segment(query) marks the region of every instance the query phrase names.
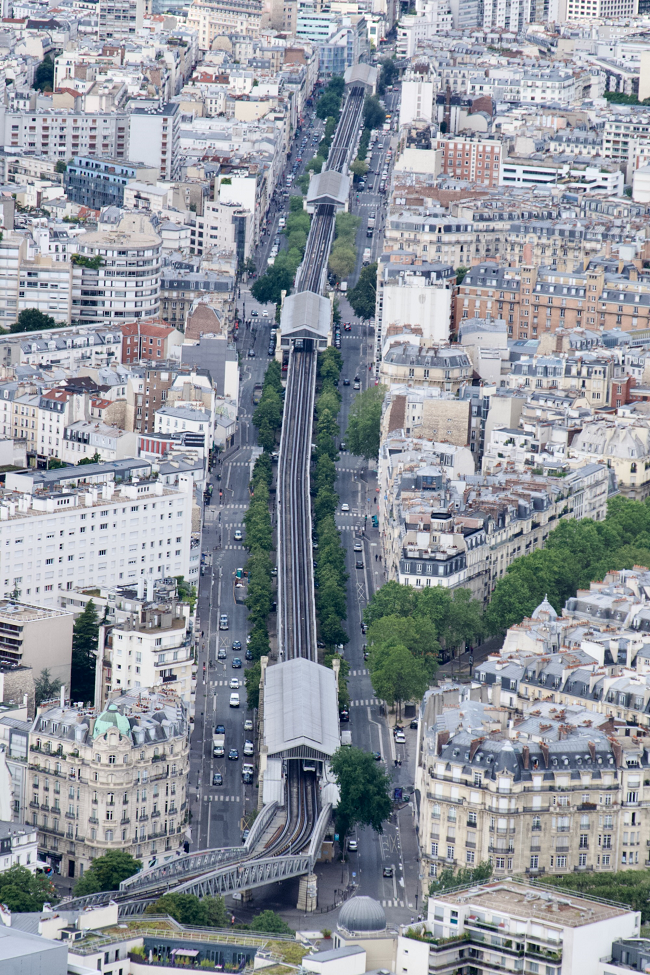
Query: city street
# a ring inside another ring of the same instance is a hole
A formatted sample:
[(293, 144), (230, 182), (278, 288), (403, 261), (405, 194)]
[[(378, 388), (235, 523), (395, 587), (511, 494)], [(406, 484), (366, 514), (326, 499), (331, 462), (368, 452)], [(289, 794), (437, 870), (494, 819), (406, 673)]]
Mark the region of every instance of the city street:
[[(239, 322), (251, 321), (251, 327), (240, 324), (237, 342), (242, 368), (239, 420), (236, 443), (212, 470), (213, 501), (205, 510), (203, 553), (212, 554), (212, 566), (206, 567), (199, 590), (198, 629), (202, 632), (191, 765), (192, 807), (192, 850), (240, 844), (244, 818), (257, 804), (256, 785), (244, 787), (241, 778), (244, 740), (255, 736), (244, 732), (244, 720), (253, 716), (246, 708), (245, 688), (239, 687), (240, 708), (229, 708), (230, 678), (243, 679), (245, 671), (231, 668), (234, 656), (244, 657), (248, 610), (235, 599), (235, 572), (246, 562), (247, 552), (233, 537), (237, 527), (243, 531), (243, 519), (249, 498), (248, 487), (256, 432), (251, 422), (253, 385), (262, 382), (267, 363), (269, 330), (275, 309), (255, 302), (248, 287), (242, 286), (238, 301)], [(336, 518), (347, 554), (348, 588), (346, 629), (350, 638), (344, 653), (350, 665), (349, 688), (351, 699), (349, 728), (354, 746), (380, 754), (395, 784), (411, 795), (414, 780), (416, 732), (406, 727), (406, 743), (397, 746), (373, 690), (364, 658), (361, 625), (364, 609), (375, 590), (385, 582), (377, 529), (372, 528), (372, 515), (377, 512), (375, 471), (363, 460), (343, 451), (337, 464), (340, 501), (349, 505), (349, 512), (338, 512)], [(408, 802), (386, 824), (382, 835), (367, 829), (358, 832), (358, 851), (349, 853), (346, 862), (318, 865), (320, 908), (335, 904), (340, 889), (354, 883), (360, 892), (378, 898), (390, 912), (391, 921), (407, 921), (417, 911), (418, 861), (412, 807)], [(373, 261), (382, 252), (384, 195), (379, 193), (380, 174), (387, 164), (391, 133), (381, 132), (368, 162), (372, 172), (364, 192), (351, 194), (352, 211), (362, 217), (357, 238), (357, 266), (348, 283), (352, 288), (361, 270), (363, 250), (370, 245)], [(352, 324), (352, 331), (342, 331), (343, 379), (360, 375), (362, 390), (375, 380), (369, 368), (374, 358), (374, 330), (357, 319), (344, 296), (339, 296), (341, 319)], [(281, 912), (294, 927), (305, 927), (295, 908), (297, 882), (255, 890), (251, 904), (237, 904), (236, 915), (243, 917), (269, 906)], [(269, 215), (267, 230), (254, 257), (259, 273), (264, 271), (283, 210), (277, 205)], [(355, 390), (341, 384), (342, 406), (339, 421), (343, 441)], [(217, 722), (225, 726), (225, 759), (212, 758), (212, 733)], [(362, 540), (364, 569), (356, 570), (355, 538)], [(376, 212), (376, 228), (372, 239), (366, 236), (368, 213)], [(397, 111), (398, 95), (386, 93), (387, 111)], [(299, 133), (286, 171), (291, 171), (303, 134)], [(228, 631), (218, 629), (220, 614), (228, 614)], [(229, 748), (239, 749), (239, 760), (228, 761)], [(211, 785), (216, 771), (224, 777), (222, 786)], [(227, 648), (226, 660), (217, 660), (218, 647)], [(232, 652), (231, 643), (239, 639), (243, 651)], [(306, 148), (304, 160), (310, 159), (314, 150)], [(255, 350), (255, 358), (247, 357), (249, 347)]]

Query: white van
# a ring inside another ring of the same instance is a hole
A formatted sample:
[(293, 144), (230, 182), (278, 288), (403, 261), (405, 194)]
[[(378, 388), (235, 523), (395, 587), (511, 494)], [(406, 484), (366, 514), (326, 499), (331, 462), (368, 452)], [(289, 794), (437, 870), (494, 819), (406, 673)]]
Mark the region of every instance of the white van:
[(230, 708), (236, 707), (237, 709), (240, 705), (240, 696), (238, 692), (232, 692), (230, 695)]

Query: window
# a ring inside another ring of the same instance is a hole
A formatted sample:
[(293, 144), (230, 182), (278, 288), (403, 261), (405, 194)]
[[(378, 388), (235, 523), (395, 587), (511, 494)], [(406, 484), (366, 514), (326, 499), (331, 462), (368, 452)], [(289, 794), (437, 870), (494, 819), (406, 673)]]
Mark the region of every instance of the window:
[(473, 811), (468, 811), (467, 824), (471, 826), (477, 826), (477, 814)]
[(587, 854), (585, 853), (580, 853), (579, 856), (579, 866), (586, 866), (587, 864)]
[(466, 855), (466, 862), (469, 864), (473, 864), (475, 860), (475, 856), (474, 851), (467, 850)]
[(530, 860), (530, 870), (537, 870), (539, 867), (539, 855), (531, 855)]
[(438, 855), (438, 843), (436, 842), (432, 842), (431, 845), (431, 855), (437, 857)]
[(454, 858), (454, 846), (452, 845), (448, 845), (447, 848), (447, 859), (449, 860), (453, 860)]
[(567, 862), (567, 857), (564, 855), (558, 855), (556, 859), (558, 869), (559, 868), (566, 868)]
[(115, 764), (116, 762), (116, 756), (114, 755), (109, 755), (109, 764)]

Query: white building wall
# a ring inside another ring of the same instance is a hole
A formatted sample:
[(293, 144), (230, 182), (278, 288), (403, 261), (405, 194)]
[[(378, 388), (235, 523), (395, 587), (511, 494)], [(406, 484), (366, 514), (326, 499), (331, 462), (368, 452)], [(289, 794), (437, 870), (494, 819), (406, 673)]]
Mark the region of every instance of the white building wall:
[(394, 324), (420, 326), (423, 332), (422, 340), (423, 344), (449, 341), (451, 313), (451, 290), (447, 288), (427, 286), (423, 278), (414, 276), (409, 279), (409, 285), (386, 285), (383, 290), (382, 335), (386, 335), (387, 328)]
[(407, 125), (417, 122), (433, 122), (433, 100), (435, 92), (435, 87), (433, 81), (406, 81), (402, 83), (399, 122), (400, 126)]

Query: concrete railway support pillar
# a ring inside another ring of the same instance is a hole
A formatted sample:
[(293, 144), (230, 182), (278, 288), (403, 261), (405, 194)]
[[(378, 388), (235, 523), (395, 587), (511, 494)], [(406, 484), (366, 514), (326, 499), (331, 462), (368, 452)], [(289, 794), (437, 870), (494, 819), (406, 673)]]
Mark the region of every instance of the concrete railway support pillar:
[(252, 901), (253, 897), (251, 888), (241, 891), (241, 899), (242, 903), (246, 903)]
[(306, 913), (315, 911), (317, 907), (317, 876), (312, 873), (300, 878), (299, 892), (297, 905), (297, 909)]

